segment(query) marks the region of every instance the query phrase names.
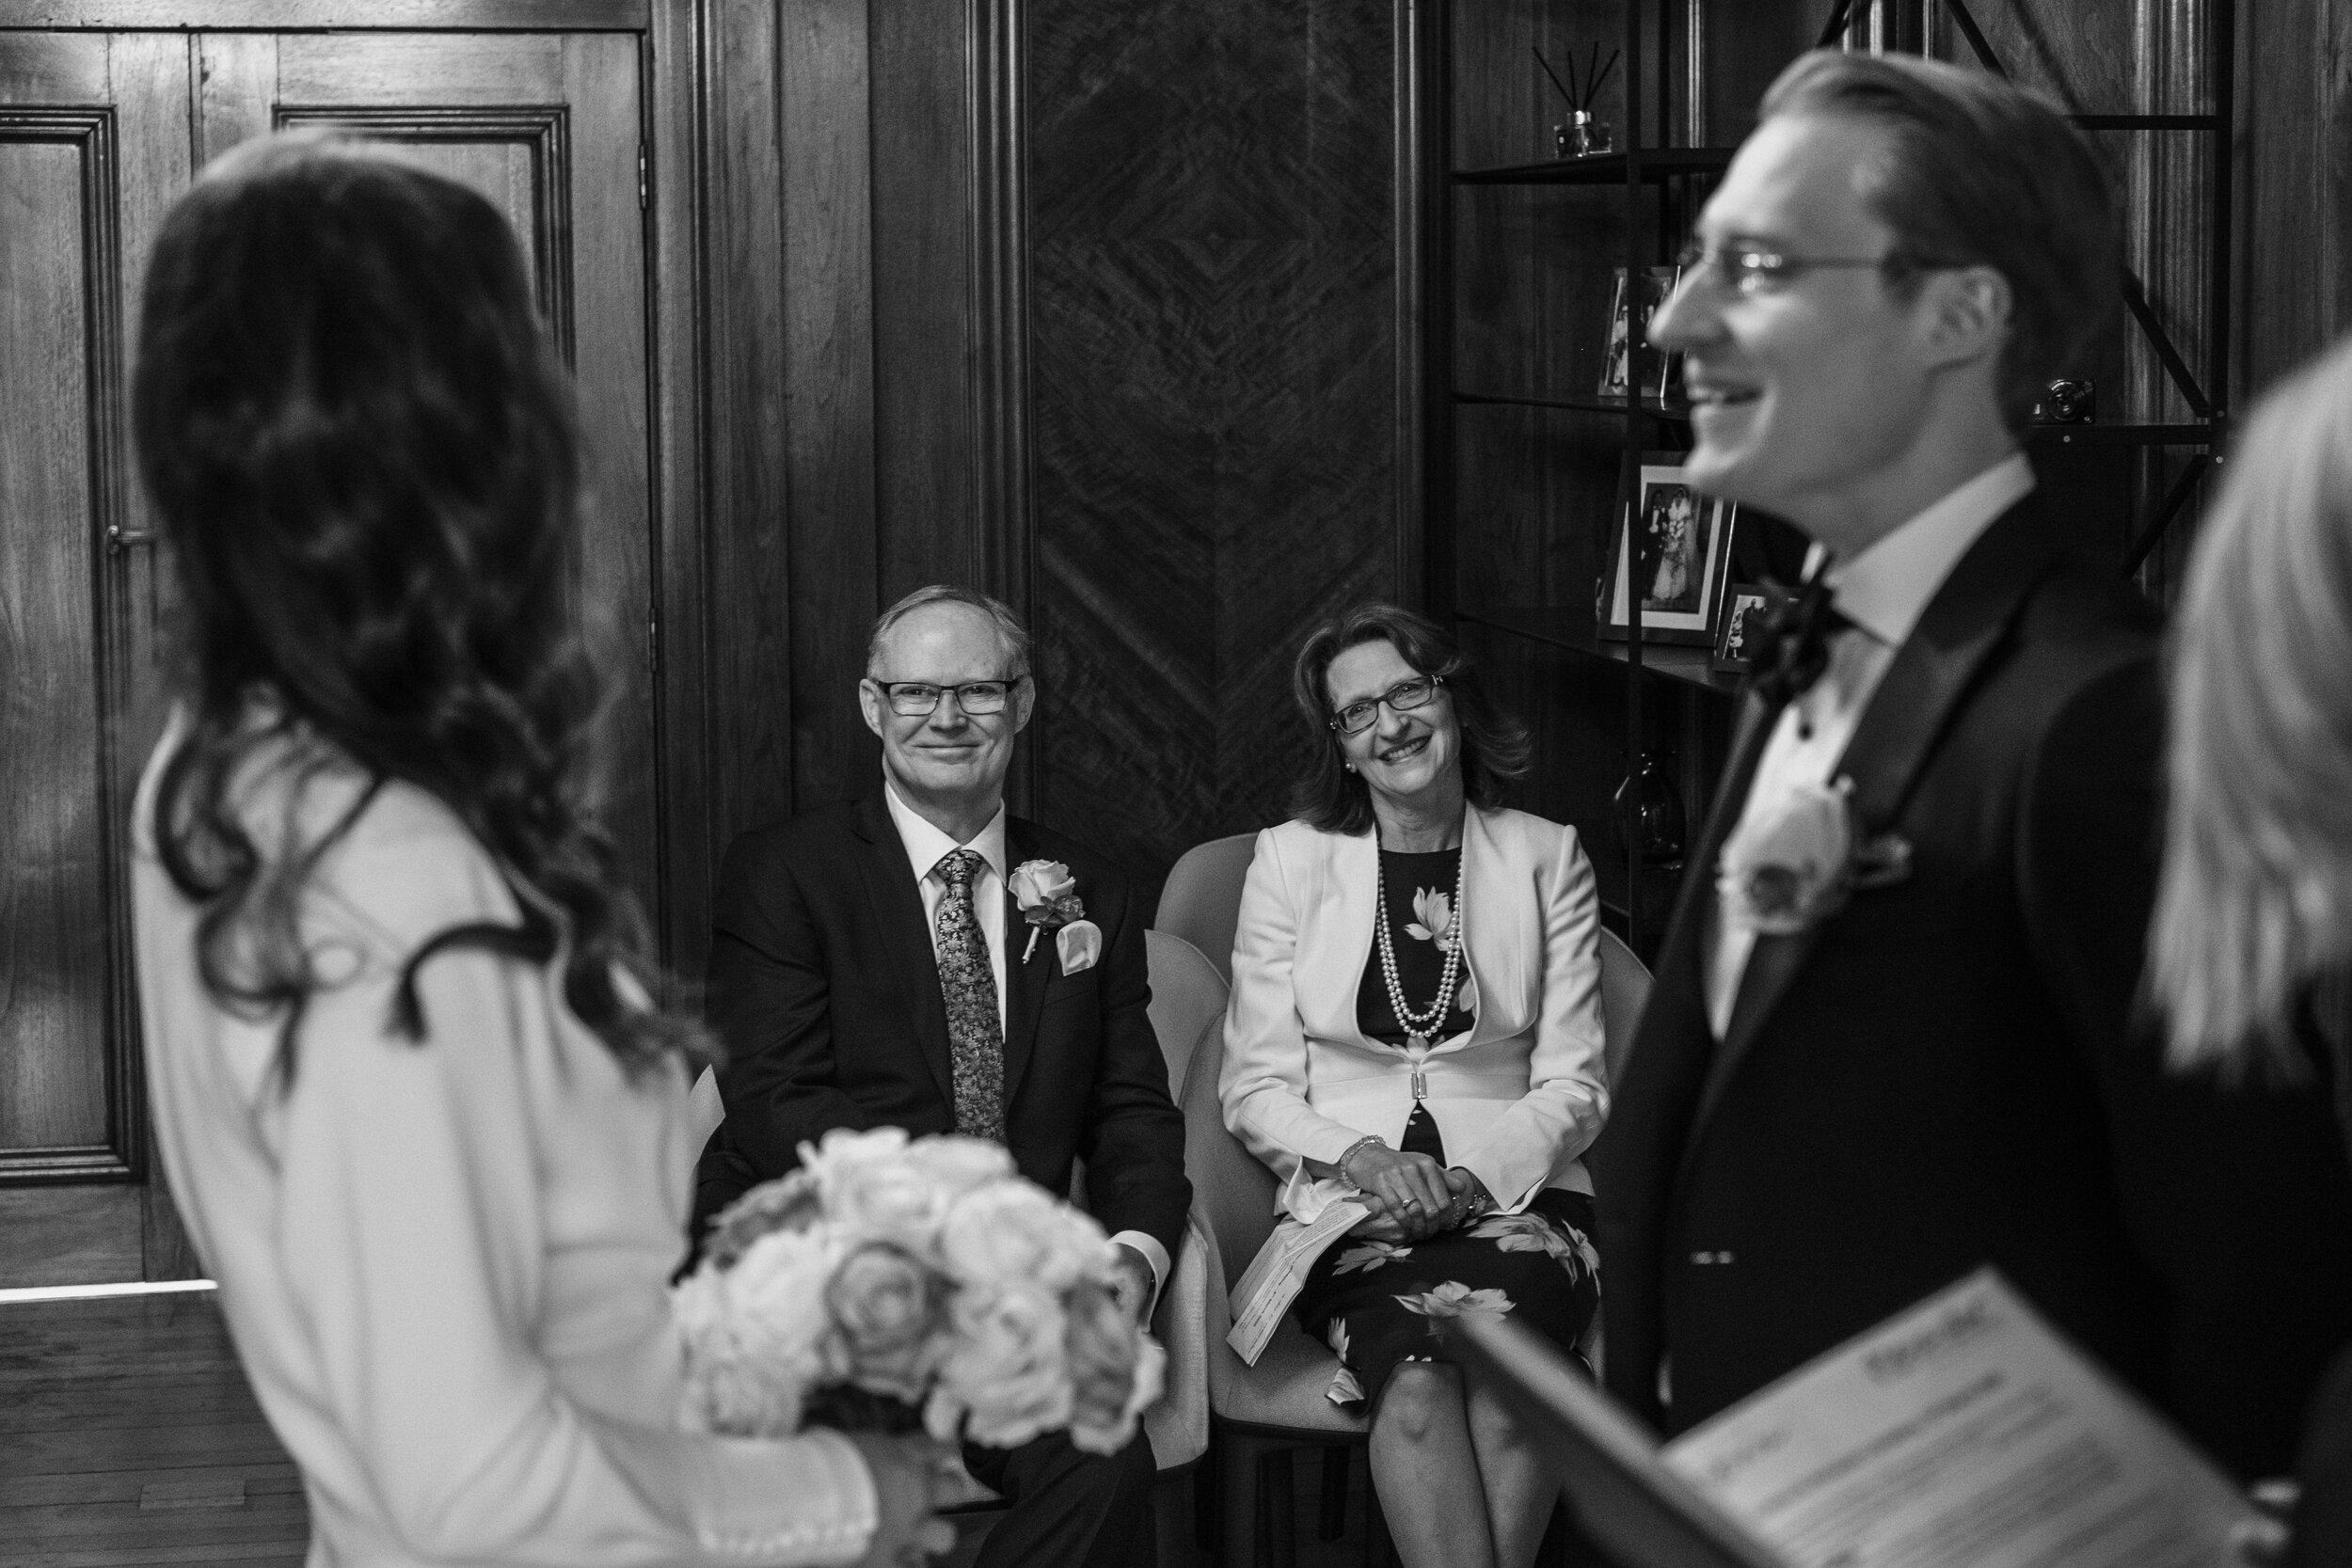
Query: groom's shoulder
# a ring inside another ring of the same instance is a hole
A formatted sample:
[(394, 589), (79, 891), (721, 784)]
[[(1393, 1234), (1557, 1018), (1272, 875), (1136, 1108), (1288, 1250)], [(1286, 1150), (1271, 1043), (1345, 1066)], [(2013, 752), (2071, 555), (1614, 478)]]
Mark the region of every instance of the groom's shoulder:
[(2161, 649), (2161, 618), (2147, 599), (2106, 562), (2071, 552), (2055, 562), (2027, 597), (2017, 622), (2013, 667), (2006, 685), (2013, 700), (2020, 689), (2033, 694), (2030, 705), (2050, 722), (2079, 704), (2089, 691), (2113, 692), (2155, 685)]

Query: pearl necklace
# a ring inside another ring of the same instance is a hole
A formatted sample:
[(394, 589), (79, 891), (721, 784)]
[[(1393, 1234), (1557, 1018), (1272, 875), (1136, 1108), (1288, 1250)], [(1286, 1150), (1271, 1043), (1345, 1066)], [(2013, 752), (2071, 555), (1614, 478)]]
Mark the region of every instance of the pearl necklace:
[(1417, 1052), (1427, 1050), (1430, 1035), (1451, 1012), (1466, 952), (1462, 898), (1464, 859), (1457, 857), (1457, 871), (1451, 924), (1452, 943), (1446, 953), (1440, 985), (1435, 1004), (1423, 1014), (1407, 1006), (1396, 965), (1390, 908), (1385, 897), (1385, 864), (1379, 865), (1376, 877), (1376, 895), (1380, 914), (1377, 930), (1379, 954), (1389, 999), (1399, 1023), (1407, 1033), (1407, 1050)]

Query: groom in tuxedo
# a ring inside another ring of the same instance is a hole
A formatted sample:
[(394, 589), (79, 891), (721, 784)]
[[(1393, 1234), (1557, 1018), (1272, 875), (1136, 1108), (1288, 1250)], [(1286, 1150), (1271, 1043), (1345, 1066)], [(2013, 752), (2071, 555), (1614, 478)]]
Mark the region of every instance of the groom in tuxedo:
[(2020, 437), (2038, 388), (2067, 370), (2113, 315), (2120, 250), (2106, 177), (2059, 117), (1995, 76), (1916, 60), (1823, 52), (1788, 68), (1704, 211), (1679, 288), (1649, 328), (1658, 347), (1685, 355), (1694, 487), (1788, 519), (1814, 541), (1806, 575), (1743, 702), (1727, 768), (1677, 904), (1594, 1168), (1606, 1273), (1605, 1371), (1612, 1391), (1668, 1433), (1680, 1432), (1979, 1266), (1993, 1263), (2062, 1330), (2244, 1475), (2281, 1471), (2314, 1376), (2352, 1328), (2352, 1183), (2319, 1086), (2233, 1085), (2169, 1073), (2135, 1002), (2153, 891), (2159, 723), (2155, 625), (2107, 562), (2072, 553), (2081, 524), (2039, 487)]
[[(902, 1127), (914, 1134), (958, 1132), (1005, 1143), (1022, 1175), (1059, 1194), (1082, 1160), (1088, 1206), (1112, 1237), (1134, 1311), (1148, 1320), (1190, 1207), (1181, 1121), (1150, 1019), (1144, 931), (1123, 876), (1078, 844), (1006, 813), (1003, 782), (1035, 700), (1025, 632), (1006, 606), (965, 589), (922, 588), (884, 612), (873, 629), (860, 697), (866, 721), (882, 741), (883, 776), (875, 793), (739, 837), (719, 879), (707, 1013), (728, 1053), (717, 1077), (726, 1114), (699, 1164), (693, 1233), (748, 1187), (795, 1168), (798, 1147), (834, 1128)], [(980, 1564), (1148, 1565), (1154, 1558), (1146, 1508), (1156, 1469), (1141, 1432), (1121, 1455), (1085, 1454), (1057, 1433), (1008, 1452), (966, 1446), (966, 1468), (1012, 1502), (979, 1556)], [(1059, 901), (1059, 928), (1039, 929), (1025, 914), (1041, 892)], [(1052, 863), (1053, 871), (1016, 875), (1028, 863)]]

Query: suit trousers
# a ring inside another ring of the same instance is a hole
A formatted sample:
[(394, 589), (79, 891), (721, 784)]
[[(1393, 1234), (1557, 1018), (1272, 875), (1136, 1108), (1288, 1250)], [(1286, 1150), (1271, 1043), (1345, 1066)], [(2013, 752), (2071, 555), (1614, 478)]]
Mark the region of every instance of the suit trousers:
[(1009, 1498), (1010, 1507), (990, 1531), (974, 1566), (982, 1568), (1154, 1568), (1157, 1544), (1148, 1513), (1157, 1468), (1148, 1437), (1139, 1430), (1132, 1442), (1117, 1455), (1104, 1456), (1079, 1450), (1064, 1433), (1048, 1434), (1009, 1451), (964, 1444), (963, 1460), (972, 1477)]

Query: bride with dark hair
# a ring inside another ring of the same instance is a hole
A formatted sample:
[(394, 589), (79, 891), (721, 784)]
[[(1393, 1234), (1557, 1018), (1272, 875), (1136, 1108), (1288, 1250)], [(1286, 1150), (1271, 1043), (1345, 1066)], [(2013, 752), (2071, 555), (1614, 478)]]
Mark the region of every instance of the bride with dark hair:
[(578, 439), (566, 377), (538, 323), (518, 246), (485, 198), (380, 150), (312, 134), (251, 142), (215, 165), (170, 214), (148, 275), (135, 398), (139, 461), (178, 576), (184, 691), (140, 788), (133, 888), (146, 1056), (163, 1160), (262, 1405), (304, 1473), (317, 1562), (604, 1564), (902, 1561), (939, 1544), (933, 1452), (920, 1443), (817, 1432), (775, 1442), (710, 1437), (676, 1426), (681, 1356), (666, 1289), (689, 1200), (688, 1075), (707, 1053), (697, 1026), (655, 1006), (641, 919), (589, 809), (601, 687), (569, 610), (578, 542)]

